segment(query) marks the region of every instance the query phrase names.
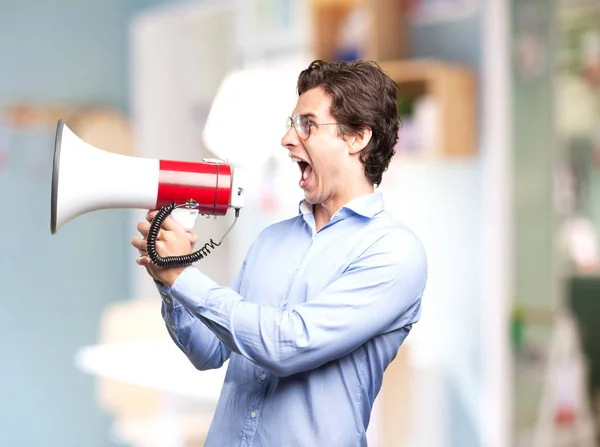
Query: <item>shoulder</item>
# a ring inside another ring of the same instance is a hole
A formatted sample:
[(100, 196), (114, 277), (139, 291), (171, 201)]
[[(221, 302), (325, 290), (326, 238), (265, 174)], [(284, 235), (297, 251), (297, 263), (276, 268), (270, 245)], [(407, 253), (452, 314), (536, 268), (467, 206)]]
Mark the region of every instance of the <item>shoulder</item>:
[(401, 248), (413, 251), (420, 252), (424, 255), (425, 251), (421, 240), (417, 234), (410, 228), (393, 216), (387, 212), (383, 211), (373, 218), (370, 227), (374, 237), (370, 239), (378, 246), (388, 246), (391, 250)]
[(390, 293), (398, 299), (407, 299), (413, 302), (420, 300), (428, 279), (428, 264), (424, 247), (419, 238), (414, 231), (391, 216), (380, 213), (363, 229), (361, 234), (356, 235), (359, 240), (357, 244), (358, 251), (352, 254), (343, 274), (354, 275), (360, 275), (360, 281), (364, 289), (384, 290)]
[(269, 240), (274, 238), (278, 238), (284, 235), (289, 235), (293, 230), (302, 228), (304, 224), (304, 221), (301, 215), (300, 215), (271, 224), (267, 226), (259, 233), (258, 240)]
[(362, 256), (375, 257), (390, 267), (395, 266), (400, 273), (409, 270), (420, 276), (427, 276), (427, 256), (423, 243), (417, 234), (410, 228), (385, 211), (374, 217), (366, 229), (368, 236), (363, 237)]

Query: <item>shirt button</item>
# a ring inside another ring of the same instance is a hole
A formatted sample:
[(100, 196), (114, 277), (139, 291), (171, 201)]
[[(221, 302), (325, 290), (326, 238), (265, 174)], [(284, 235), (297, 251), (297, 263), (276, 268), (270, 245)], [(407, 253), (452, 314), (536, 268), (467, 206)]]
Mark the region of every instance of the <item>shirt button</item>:
[(165, 298), (164, 300), (167, 304), (171, 304), (171, 299), (169, 298)]
[(256, 418), (257, 415), (256, 412), (252, 411), (250, 415), (250, 416), (252, 419)]
[(170, 327), (174, 330), (176, 330), (176, 327), (173, 323)]
[(160, 293), (161, 295), (166, 297), (167, 295), (168, 297), (168, 293), (164, 291), (161, 291)]
[(260, 377), (260, 379), (264, 381), (266, 378), (266, 374), (262, 374)]

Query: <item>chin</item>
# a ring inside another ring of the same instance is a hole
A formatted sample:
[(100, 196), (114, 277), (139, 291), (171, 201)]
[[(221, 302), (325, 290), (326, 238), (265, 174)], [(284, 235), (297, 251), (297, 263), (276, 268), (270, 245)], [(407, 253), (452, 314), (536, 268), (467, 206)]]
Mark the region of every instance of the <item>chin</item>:
[(318, 199), (313, 196), (308, 190), (304, 190), (304, 199), (308, 204), (313, 205), (319, 203)]
[(319, 195), (314, 192), (311, 193), (305, 190), (304, 197), (305, 197), (305, 201), (311, 205), (315, 205), (324, 203), (325, 202), (325, 198), (321, 195)]
[(304, 196), (304, 200), (309, 204), (312, 205), (316, 204), (315, 200), (313, 200), (311, 196), (305, 192)]

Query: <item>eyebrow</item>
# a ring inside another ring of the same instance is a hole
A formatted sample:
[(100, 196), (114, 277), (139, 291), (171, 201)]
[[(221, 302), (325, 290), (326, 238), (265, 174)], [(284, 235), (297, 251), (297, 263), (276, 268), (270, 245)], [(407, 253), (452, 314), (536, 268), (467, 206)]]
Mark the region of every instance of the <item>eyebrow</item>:
[(302, 115), (307, 117), (308, 118), (313, 118), (313, 119), (317, 118), (317, 115), (311, 112), (307, 113), (300, 113), (296, 115)]

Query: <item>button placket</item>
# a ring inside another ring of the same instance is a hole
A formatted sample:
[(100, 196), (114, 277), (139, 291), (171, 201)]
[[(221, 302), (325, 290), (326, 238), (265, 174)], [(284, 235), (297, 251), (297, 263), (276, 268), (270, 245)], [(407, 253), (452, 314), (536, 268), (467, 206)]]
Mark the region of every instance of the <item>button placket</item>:
[(267, 379), (267, 374), (263, 372), (259, 373), (261, 374), (257, 374), (256, 379), (257, 386), (258, 385), (262, 385)]

